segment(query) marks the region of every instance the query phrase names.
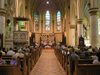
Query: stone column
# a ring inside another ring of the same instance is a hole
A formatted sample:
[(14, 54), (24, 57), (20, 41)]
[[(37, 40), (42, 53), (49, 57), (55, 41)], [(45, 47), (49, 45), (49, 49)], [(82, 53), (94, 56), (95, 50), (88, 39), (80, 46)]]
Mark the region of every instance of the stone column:
[(13, 37), (14, 25), (13, 18), (11, 21), (11, 30), (10, 39), (13, 39)]
[[(23, 12), (22, 10), (23, 14), (23, 17), (25, 17), (25, 0), (22, 0), (22, 6)], [(25, 21), (23, 21), (21, 26), (21, 30), (24, 31), (26, 31)]]
[(70, 0), (70, 28), (69, 33), (70, 31), (69, 38), (69, 45), (74, 46), (75, 46), (75, 8), (74, 4), (75, 0)]
[(94, 47), (98, 47), (99, 49), (99, 38), (98, 25), (98, 16), (97, 12), (99, 12), (94, 10), (95, 9), (90, 10), (92, 9), (89, 9), (90, 17), (90, 30), (91, 36), (90, 34), (91, 38), (91, 46)]
[(79, 37), (81, 37), (82, 36), (83, 38), (83, 22), (82, 24), (83, 18), (83, 12), (84, 0), (77, 0), (77, 45), (79, 45)]
[(83, 38), (83, 26), (82, 19), (77, 19), (77, 45), (79, 45), (79, 39), (82, 35)]
[(98, 47), (99, 49), (99, 37), (98, 24), (98, 10), (99, 4), (98, 6), (99, 0), (89, 0), (88, 3), (89, 10), (90, 16), (90, 32), (91, 36), (90, 34), (91, 40), (91, 46), (94, 47)]
[(87, 27), (87, 39), (91, 38), (90, 37), (90, 33), (89, 24)]
[(69, 33), (70, 35), (69, 30), (70, 26), (69, 28), (70, 24), (69, 26), (70, 18), (70, 0), (69, 1), (65, 0), (65, 14), (66, 26), (66, 44), (68, 47), (69, 43)]
[(75, 25), (70, 25), (70, 32), (69, 36), (70, 36), (69, 38), (70, 42), (69, 40), (69, 45), (74, 46), (75, 46)]
[(3, 47), (5, 47), (5, 16), (6, 10), (4, 8), (4, 0), (1, 0), (1, 4), (0, 5), (1, 5), (0, 12), (0, 34), (3, 34)]
[(16, 31), (18, 31), (19, 30), (18, 21), (16, 24)]
[(82, 21), (83, 20), (79, 19), (77, 21), (77, 36), (80, 37), (82, 36), (83, 38), (83, 26)]
[(1, 8), (4, 8), (4, 0), (1, 0)]
[(9, 38), (9, 25), (7, 23), (7, 38)]
[(18, 7), (18, 0), (15, 1), (16, 3), (15, 2), (16, 6), (16, 17), (18, 17), (18, 10), (19, 12)]

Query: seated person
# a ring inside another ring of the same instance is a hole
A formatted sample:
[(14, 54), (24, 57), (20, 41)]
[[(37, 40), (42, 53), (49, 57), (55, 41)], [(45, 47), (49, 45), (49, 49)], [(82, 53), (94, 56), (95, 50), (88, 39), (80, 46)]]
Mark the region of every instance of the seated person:
[(96, 58), (93, 62), (93, 64), (100, 64), (100, 51), (96, 53), (97, 59)]
[(13, 55), (12, 58), (14, 60), (10, 61), (10, 65), (17, 65), (17, 56), (15, 55)]
[(2, 55), (5, 55), (5, 51), (4, 53), (3, 48), (0, 48), (0, 52), (2, 52)]
[[(70, 48), (71, 52), (71, 57), (73, 61), (72, 62), (72, 74), (73, 74), (75, 70), (75, 61), (76, 56), (79, 60), (81, 58), (75, 53), (75, 49), (74, 48)], [(69, 65), (69, 64), (68, 64), (67, 67), (68, 69)], [(70, 60), (68, 57), (68, 62), (69, 63), (69, 59)]]
[(17, 54), (16, 52), (17, 58), (19, 56), (20, 57), (24, 57), (24, 54), (21, 52), (24, 52), (20, 49), (19, 49)]
[(85, 52), (85, 57), (84, 55), (83, 59), (93, 59), (89, 56), (89, 52)]
[(5, 60), (2, 59), (2, 52), (0, 52), (0, 65), (5, 64), (6, 64)]
[(25, 54), (28, 55), (30, 51), (31, 50), (27, 49), (26, 50)]
[(6, 48), (3, 48), (3, 52), (7, 53), (8, 52), (4, 49)]
[(92, 47), (90, 46), (88, 50), (88, 52), (92, 52)]
[(78, 58), (79, 59), (80, 59), (79, 54), (78, 56), (75, 52), (75, 49), (73, 48), (71, 48), (71, 54), (72, 60), (75, 60), (76, 55)]
[(12, 49), (11, 47), (10, 49), (7, 53), (7, 55), (15, 55), (15, 53)]

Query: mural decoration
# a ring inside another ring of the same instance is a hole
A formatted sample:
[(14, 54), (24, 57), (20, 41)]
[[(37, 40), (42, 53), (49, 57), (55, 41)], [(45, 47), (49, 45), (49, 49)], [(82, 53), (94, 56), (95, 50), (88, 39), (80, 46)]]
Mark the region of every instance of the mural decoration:
[(38, 31), (39, 29), (39, 13), (37, 12), (35, 12), (35, 31)]
[(60, 23), (61, 25), (61, 18), (60, 11), (58, 11), (57, 14), (57, 30), (60, 30), (61, 26)]
[(46, 31), (50, 31), (50, 15), (49, 11), (46, 11), (45, 20), (46, 18), (45, 25)]

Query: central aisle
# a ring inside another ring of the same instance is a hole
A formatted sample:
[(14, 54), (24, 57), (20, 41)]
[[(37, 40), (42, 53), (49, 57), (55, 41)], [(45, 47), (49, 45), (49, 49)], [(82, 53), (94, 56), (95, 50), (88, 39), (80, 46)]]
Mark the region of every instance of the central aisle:
[(58, 61), (54, 53), (54, 50), (44, 50), (43, 49), (42, 54), (35, 66), (31, 72), (30, 75), (66, 75), (66, 74)]

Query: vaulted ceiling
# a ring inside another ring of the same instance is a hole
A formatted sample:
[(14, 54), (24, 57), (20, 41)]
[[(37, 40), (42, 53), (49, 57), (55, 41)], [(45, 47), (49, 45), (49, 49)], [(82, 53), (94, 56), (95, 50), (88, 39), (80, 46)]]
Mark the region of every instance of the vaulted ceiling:
[[(42, 12), (42, 11), (45, 12), (43, 11), (48, 10), (52, 11), (52, 12), (57, 10), (64, 11), (65, 1), (66, 0), (31, 0), (30, 2), (31, 12), (38, 10)], [(48, 4), (45, 2), (49, 1), (49, 4)]]

